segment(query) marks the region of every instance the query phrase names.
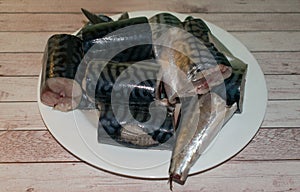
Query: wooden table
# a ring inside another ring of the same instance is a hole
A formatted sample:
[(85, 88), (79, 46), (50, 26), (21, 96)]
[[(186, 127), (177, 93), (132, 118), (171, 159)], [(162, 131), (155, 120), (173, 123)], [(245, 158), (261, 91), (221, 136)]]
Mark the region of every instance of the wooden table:
[(65, 32), (70, 33), (81, 27), (84, 18), (80, 11), (81, 7), (100, 13), (115, 14), (123, 11), (146, 10), (166, 10), (186, 13), (203, 18), (227, 30), (245, 44), (257, 59), (265, 75), (269, 96), (267, 111), (264, 122), (254, 139), (235, 157), (223, 164), (207, 172), (190, 177), (184, 186), (176, 185), (174, 191), (300, 191), (300, 58), (300, 0), (254, 0), (250, 1), (242, 0), (188, 1), (134, 0), (130, 1), (78, 0), (70, 1), (50, 0), (46, 1), (32, 0), (0, 0), (0, 120), (0, 191), (76, 191), (80, 192), (85, 191), (168, 191), (167, 180), (142, 180), (123, 177), (105, 172), (90, 166), (75, 157), (60, 146), (47, 130), (39, 113), (37, 105), (36, 91), (39, 73), (41, 69), (41, 58), (48, 37), (55, 33)]

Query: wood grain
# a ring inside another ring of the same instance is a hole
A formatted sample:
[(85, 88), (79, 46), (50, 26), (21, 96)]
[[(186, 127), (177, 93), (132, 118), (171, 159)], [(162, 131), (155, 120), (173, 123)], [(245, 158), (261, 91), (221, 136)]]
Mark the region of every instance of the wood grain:
[[(0, 163), (25, 162), (51, 162), (80, 161), (73, 156), (59, 145), (50, 134), (48, 131), (0, 131)], [(260, 129), (256, 136), (245, 149), (231, 160), (248, 160), (246, 161), (255, 160), (296, 160), (300, 159), (300, 129), (298, 128), (292, 129), (279, 128), (275, 129)]]
[[(41, 67), (42, 53), (0, 53), (0, 76), (36, 76), (40, 73)], [(299, 63), (300, 57), (300, 52), (254, 52), (253, 55), (257, 60), (264, 73), (268, 75), (273, 74), (296, 75), (300, 75), (300, 67)]]
[(36, 101), (37, 99), (37, 92), (38, 78), (36, 77), (17, 77), (19, 78), (11, 77), (0, 77), (0, 101)]
[(299, 127), (300, 123), (300, 110), (299, 102), (298, 100), (294, 100), (288, 101), (282, 100), (284, 101), (268, 101), (268, 104), (263, 124), (261, 125), (264, 127), (281, 127), (284, 123), (285, 127)]
[(0, 32), (0, 41), (2, 45), (4, 45), (0, 51), (1, 52), (9, 52), (13, 53), (20, 52), (44, 52), (45, 47), (47, 41), (50, 36), (54, 35), (54, 32)]
[(16, 102), (18, 103), (0, 103), (0, 130), (42, 130), (40, 129), (46, 130), (44, 123), (39, 112), (38, 106), (36, 102), (20, 102), (22, 103)]
[(270, 14), (262, 13), (264, 14), (257, 13), (253, 14), (241, 13), (219, 14), (221, 13), (196, 14), (192, 13), (190, 15), (197, 17), (202, 18), (228, 31), (242, 31), (246, 32), (251, 31), (291, 31), (300, 29), (300, 14), (280, 14), (268, 13)]
[(40, 73), (42, 65), (42, 54), (40, 53), (0, 53), (0, 76), (32, 76), (32, 75), (36, 76)]
[[(238, 38), (250, 51), (300, 51), (300, 32), (246, 32), (232, 32), (231, 34)], [(43, 52), (48, 38), (54, 34), (59, 32), (0, 32), (0, 41), (5, 45), (0, 52)]]
[[(221, 14), (212, 13), (206, 14), (192, 13), (188, 15), (191, 15), (200, 18), (204, 19), (228, 31), (279, 31), (287, 31), (300, 30), (300, 14), (295, 13), (289, 14), (280, 14), (276, 13), (264, 14), (239, 13)], [(0, 23), (1, 27), (0, 31), (37, 31), (35, 32), (44, 31), (60, 31), (73, 32), (84, 25), (82, 21), (86, 21), (86, 18), (80, 13), (57, 14), (49, 13), (42, 13), (38, 14), (28, 13), (22, 13), (18, 14), (0, 14)], [(44, 22), (47, 21), (47, 24)]]
[(31, 162), (54, 161), (79, 161), (60, 146), (48, 131), (5, 131), (0, 133), (0, 141), (1, 139), (0, 149), (1, 153), (0, 162)]
[(273, 129), (260, 129), (252, 141), (248, 144), (246, 148), (242, 150), (239, 154), (231, 160), (280, 160), (289, 159), (300, 160), (300, 128), (275, 128)]
[(233, 32), (235, 33), (230, 33), (232, 34), (244, 44), (249, 50), (254, 51), (300, 51), (300, 32)]
[[(138, 191), (142, 192), (155, 191), (169, 191), (169, 186), (166, 180), (142, 180), (117, 176), (93, 168), (83, 163), (61, 163), (57, 164), (49, 163), (28, 163), (24, 164), (0, 164), (0, 185), (3, 191), (25, 191), (29, 192), (36, 191), (71, 191), (75, 192), (88, 191), (109, 191), (113, 192), (118, 191)], [(300, 191), (300, 177), (299, 173), (300, 161), (260, 162), (252, 161), (243, 163), (231, 162), (222, 165), (217, 168), (204, 173), (189, 177), (185, 185), (181, 186), (175, 184), (174, 189), (175, 192), (184, 191), (192, 192), (205, 191), (230, 191), (234, 192), (247, 191)]]
[(225, 12), (259, 12), (263, 13), (268, 12), (299, 12), (300, 2), (297, 0), (288, 0), (284, 1), (278, 0), (266, 0), (262, 1), (258, 0), (246, 1), (242, 0), (210, 1), (200, 1), (194, 0), (184, 1), (172, 0), (168, 1), (152, 0), (143, 0), (145, 1), (135, 0), (123, 1), (113, 0), (108, 3), (104, 0), (91, 0), (87, 3), (83, 0), (77, 0), (73, 2), (56, 0), (50, 1), (44, 1), (41, 4), (39, 0), (29, 0), (25, 1), (13, 0), (1, 0), (0, 12), (57, 12), (55, 13), (64, 12), (80, 12), (80, 8), (85, 8), (97, 12), (119, 12), (139, 10), (166, 10), (180, 12), (218, 12), (216, 13)]
[[(5, 102), (14, 101), (37, 101), (37, 93), (38, 77), (19, 77), (17, 78), (13, 77), (0, 77), (0, 101), (7, 101)], [(279, 75), (281, 76), (273, 75), (265, 76), (269, 93), (269, 99), (300, 99), (300, 75)]]
[(269, 99), (300, 99), (300, 75), (267, 75), (265, 77), (268, 89), (268, 93)]
[(85, 17), (81, 13), (73, 14), (75, 13), (67, 14), (35, 14), (29, 13), (31, 14), (0, 14), (1, 19), (0, 21), (1, 27), (1, 31), (13, 31), (11, 32), (19, 31), (37, 31), (35, 32), (44, 31), (62, 31), (73, 32), (77, 30), (83, 26), (83, 21), (86, 21)]
[(288, 74), (295, 75), (299, 75), (300, 73), (300, 67), (299, 63), (300, 59), (300, 52), (278, 52), (274, 51), (276, 52), (257, 52), (253, 53), (254, 56), (257, 60), (265, 75), (266, 74), (273, 74), (290, 75)]
[[(0, 130), (44, 130), (46, 129), (41, 118), (36, 102), (31, 102), (25, 103), (19, 102), (17, 103), (0, 103)], [(288, 128), (295, 127), (299, 127), (300, 123), (300, 100), (292, 100), (290, 101), (268, 101), (267, 111), (263, 122), (262, 127), (268, 128), (277, 127), (284, 127)]]

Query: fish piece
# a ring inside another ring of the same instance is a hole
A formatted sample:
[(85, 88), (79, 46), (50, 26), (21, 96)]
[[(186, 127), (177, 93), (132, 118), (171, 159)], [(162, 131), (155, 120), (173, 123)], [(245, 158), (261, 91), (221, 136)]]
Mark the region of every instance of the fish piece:
[(231, 64), (232, 68), (232, 74), (229, 78), (224, 81), (226, 89), (226, 95), (220, 93), (223, 91), (223, 87), (219, 86), (216, 87), (212, 89), (212, 91), (218, 94), (224, 99), (226, 98), (227, 105), (230, 106), (235, 103), (237, 103), (237, 113), (241, 113), (243, 109), (243, 103), (245, 90), (246, 78), (248, 67), (248, 65), (238, 58), (233, 55), (225, 46), (225, 45), (218, 40), (212, 33), (209, 33), (209, 38), (213, 43), (216, 47), (219, 50), (223, 53)]
[(195, 19), (191, 17), (186, 17), (184, 24), (185, 30), (192, 34), (199, 39), (204, 42), (204, 44), (209, 50), (214, 57), (218, 64), (227, 66), (231, 65), (232, 69), (232, 74), (227, 78), (224, 81), (226, 89), (226, 95), (223, 94), (223, 84), (212, 88), (212, 91), (218, 93), (224, 100), (226, 97), (226, 102), (228, 106), (233, 105), (236, 101), (238, 108), (237, 112), (242, 112), (244, 90), (245, 84), (245, 78), (247, 70), (247, 65), (239, 59), (233, 56), (231, 52), (213, 35), (208, 27), (204, 21), (200, 19)]
[(183, 185), (185, 182), (191, 168), (211, 143), (224, 125), (237, 109), (236, 105), (233, 105), (229, 108), (224, 100), (218, 95), (214, 93), (207, 93), (203, 95), (196, 95), (192, 97), (183, 99), (182, 101), (181, 116), (178, 129), (176, 132), (176, 142), (173, 149), (169, 172), (170, 187), (172, 191), (172, 180)]
[(84, 43), (84, 53), (90, 52), (90, 57), (94, 58), (96, 57), (103, 60), (105, 59), (120, 62), (139, 61), (148, 59), (153, 58), (152, 51), (152, 35), (150, 26), (146, 17), (136, 17), (138, 18), (126, 19), (122, 20), (113, 22), (103, 23), (85, 27), (82, 31), (82, 36)]
[(225, 79), (231, 75), (231, 68), (230, 64), (218, 63), (214, 56), (204, 44), (204, 43), (190, 33), (178, 28), (173, 28), (164, 32), (159, 41), (163, 45), (159, 53), (155, 53), (155, 57), (161, 65), (161, 80), (164, 84), (165, 90), (170, 103), (176, 103), (179, 97), (185, 97), (197, 94), (204, 94), (214, 87), (223, 83)]
[(82, 94), (82, 90), (79, 81), (75, 77), (79, 66), (83, 57), (82, 41), (75, 36), (66, 34), (56, 34), (49, 38), (44, 52), (42, 72), (41, 79), (41, 90), (40, 94), (41, 96), (41, 102), (46, 105), (50, 106), (57, 110), (64, 111), (68, 111), (76, 108), (79, 104), (81, 100)]
[(212, 33), (211, 32), (209, 28), (206, 24), (202, 19), (195, 19), (191, 16), (190, 16), (186, 18), (183, 23), (184, 29), (188, 32), (192, 34), (197, 38), (206, 43), (210, 43), (210, 41), (208, 33)]
[(178, 102), (179, 95), (186, 97), (196, 94), (203, 94), (209, 91), (213, 87), (223, 83), (225, 79), (231, 75), (231, 67), (225, 56), (217, 50), (209, 40), (208, 35), (210, 31), (206, 24), (200, 20), (196, 20), (191, 17), (187, 18), (183, 23), (177, 18), (169, 14), (160, 14), (148, 19), (152, 23), (168, 24), (166, 25), (157, 25), (151, 26), (153, 31), (154, 31), (152, 35), (154, 44), (154, 55), (162, 67), (160, 72), (161, 80), (159, 86), (165, 88), (169, 102), (172, 104)]
[[(155, 15), (150, 18), (149, 17), (149, 22), (151, 23), (155, 23), (164, 24), (169, 26), (182, 28), (183, 27), (181, 21), (175, 16), (169, 13), (160, 13)], [(159, 32), (163, 30), (158, 30), (154, 32)], [(160, 26), (163, 27), (163, 25)]]
[(123, 12), (125, 13), (122, 13), (118, 20), (120, 20), (129, 19), (129, 15), (128, 12)]
[[(172, 121), (172, 115), (166, 113), (163, 120), (160, 112), (159, 112), (156, 107), (155, 112), (149, 112), (148, 108), (144, 108), (140, 106), (120, 105), (114, 105), (115, 109), (114, 111), (111, 104), (101, 104), (100, 102), (99, 107), (100, 114), (98, 130), (98, 142), (101, 143), (109, 142), (101, 130), (104, 129), (109, 136), (115, 141), (122, 145), (129, 147), (138, 148), (143, 148), (157, 146), (162, 143), (167, 142), (173, 135), (174, 131)], [(150, 111), (152, 110), (150, 106)]]
[(105, 15), (100, 14), (98, 15), (95, 14), (85, 9), (81, 8), (82, 13), (84, 14), (91, 23), (92, 24), (97, 24), (107, 22), (112, 22), (113, 20), (109, 17)]
[[(157, 42), (168, 29), (173, 28), (183, 28), (182, 22), (175, 16), (169, 13), (159, 13), (149, 18), (149, 22), (151, 23), (152, 34), (153, 42)], [(160, 45), (155, 43), (153, 46), (153, 49), (156, 57), (158, 57), (159, 54), (160, 56), (160, 50), (161, 52), (162, 46)]]
[(113, 98), (113, 102), (122, 103), (125, 105), (132, 104), (143, 104), (147, 105), (152, 102), (156, 99), (156, 95), (161, 95), (161, 93), (155, 93), (159, 90), (156, 90), (156, 82), (157, 74), (160, 68), (160, 66), (152, 61), (145, 61), (134, 63), (121, 63), (109, 62), (98, 60), (89, 63), (86, 73), (86, 75), (82, 83), (83, 90), (85, 91), (90, 100), (96, 103), (110, 103)]
[(145, 17), (135, 17), (137, 18), (126, 19), (118, 21), (113, 22), (101, 23), (95, 25), (87, 26), (83, 31), (83, 40), (86, 41), (92, 40), (103, 37), (110, 33), (119, 29), (133, 25), (142, 24), (148, 23), (148, 19)]
[[(82, 8), (81, 10), (86, 17), (88, 18), (89, 22), (85, 22), (84, 20), (85, 25), (76, 33), (76, 36), (82, 39), (82, 31), (85, 27), (96, 24), (107, 22), (113, 22), (113, 20), (109, 17), (105, 15), (100, 14), (98, 15), (94, 14), (87, 10)], [(84, 50), (86, 49), (85, 47)]]
[(237, 105), (237, 113), (241, 113), (243, 109), (243, 104), (245, 89), (246, 77), (248, 65), (239, 59), (233, 56), (228, 56), (229, 59), (232, 66), (232, 73), (230, 77), (224, 80), (225, 87), (226, 91), (226, 96), (222, 94), (224, 87), (221, 85), (214, 87), (211, 91), (216, 93), (221, 96), (222, 96), (223, 99), (226, 99), (226, 103), (229, 107), (236, 103)]
[[(231, 76), (231, 64), (222, 52), (218, 51), (218, 50), (211, 41), (208, 35), (212, 33), (211, 32), (209, 28), (203, 20), (199, 19), (194, 19), (191, 17), (187, 17), (184, 22), (183, 25), (185, 30), (191, 34), (203, 43), (204, 46), (208, 49), (210, 53), (214, 58), (216, 62), (219, 66), (219, 70), (222, 74), (225, 80), (226, 79)], [(202, 66), (203, 65), (198, 65), (188, 72), (188, 76), (193, 79), (194, 84), (200, 83), (200, 87), (198, 84), (198, 88), (203, 89), (201, 88), (206, 87), (208, 92), (209, 87), (205, 84), (209, 84), (210, 88), (212, 88), (214, 84), (206, 82), (211, 78), (211, 77), (207, 75), (207, 77), (203, 77)], [(215, 76), (213, 75), (215, 74), (211, 73), (211, 76)], [(199, 69), (201, 73), (199, 73)], [(216, 72), (214, 71), (210, 71), (212, 72)], [(214, 69), (218, 70), (217, 68)]]
[(230, 63), (223, 53), (219, 51), (218, 50), (214, 45), (211, 40), (210, 37), (211, 32), (209, 28), (203, 20), (199, 19), (194, 19), (190, 17), (186, 18), (184, 23), (183, 24), (185, 30), (190, 33), (201, 41), (209, 50), (214, 57), (218, 64), (221, 64), (226, 66), (230, 66)]

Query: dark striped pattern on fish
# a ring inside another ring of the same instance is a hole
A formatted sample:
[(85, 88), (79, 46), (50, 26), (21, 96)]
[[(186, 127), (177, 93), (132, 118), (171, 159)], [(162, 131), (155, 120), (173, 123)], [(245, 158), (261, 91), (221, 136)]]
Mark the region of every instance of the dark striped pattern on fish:
[(85, 27), (82, 32), (82, 37), (84, 41), (84, 51), (86, 54), (89, 50), (90, 57), (115, 61), (119, 62), (138, 61), (152, 58), (152, 36), (151, 29), (149, 25), (146, 17), (136, 17), (138, 18), (126, 19), (122, 20), (113, 22), (103, 23)]
[(44, 59), (44, 65), (46, 65), (45, 78), (62, 77), (72, 79), (74, 79), (79, 65), (83, 57), (82, 41), (78, 38), (72, 35), (64, 34), (57, 34), (49, 38), (45, 52)]
[(151, 23), (157, 23), (164, 24), (176, 27), (182, 28), (182, 24), (180, 20), (175, 16), (169, 13), (160, 13), (158, 14), (157, 14), (150, 18), (149, 21)]
[[(165, 24), (169, 26), (167, 29), (160, 25), (156, 26), (157, 25), (152, 26), (153, 34), (153, 39), (160, 38), (166, 42), (170, 47), (176, 48), (179, 53), (175, 55), (181, 54), (187, 56), (189, 61), (179, 61), (176, 65), (185, 72), (189, 71), (189, 77), (194, 76), (198, 72), (209, 69), (216, 66), (219, 59), (222, 64), (230, 66), (230, 64), (227, 60), (222, 53), (218, 52), (216, 48), (209, 42), (208, 35), (209, 29), (203, 21), (199, 19), (193, 19), (192, 17), (188, 17), (183, 23), (176, 17), (168, 13), (163, 13), (155, 15), (148, 20), (152, 23), (156, 23)], [(156, 48), (154, 50), (156, 58), (161, 58), (161, 52), (170, 48), (168, 48), (161, 46), (155, 46)], [(190, 33), (185, 35), (184, 31), (180, 30), (181, 28)], [(170, 55), (170, 51), (166, 51), (165, 55)], [(174, 33), (176, 37), (172, 37), (172, 33)], [(185, 57), (181, 57), (177, 56), (179, 58), (185, 59)], [(171, 28), (173, 27), (177, 28), (177, 30)], [(164, 58), (164, 60), (172, 60)], [(200, 42), (196, 40), (199, 38)], [(174, 61), (176, 63), (176, 59), (173, 59)], [(197, 36), (197, 39), (193, 38)]]
[[(218, 64), (222, 64), (226, 66), (231, 66), (230, 63), (224, 55), (224, 54), (218, 51), (214, 44), (210, 42), (209, 36), (210, 30), (204, 21), (200, 19), (194, 19), (191, 17), (189, 17), (185, 19), (185, 22), (183, 22), (184, 29), (191, 34), (201, 41), (207, 48), (209, 51), (213, 56), (217, 63)], [(197, 72), (197, 70), (198, 70), (202, 71), (198, 67), (196, 71), (192, 71), (191, 74)]]
[[(43, 59), (43, 67), (41, 85), (41, 101), (45, 104), (54, 107), (59, 110), (63, 111), (67, 111), (76, 108), (79, 104), (82, 93), (80, 85), (80, 79), (75, 80), (76, 74), (79, 66), (83, 57), (82, 41), (75, 36), (66, 34), (57, 34), (50, 37), (47, 43)], [(78, 75), (79, 79), (83, 75)]]
[(95, 40), (93, 39), (101, 38), (112, 32), (125, 27), (133, 25), (142, 24), (148, 23), (148, 19), (145, 17), (136, 17), (136, 18), (120, 20), (121, 21), (110, 22), (97, 24), (95, 25), (87, 26), (83, 31), (83, 40), (86, 41)]
[(111, 103), (111, 95), (114, 86), (114, 97), (117, 99), (113, 102), (123, 103), (127, 105), (129, 103), (149, 104), (150, 102), (154, 101), (156, 92), (156, 76), (159, 70), (159, 66), (155, 63), (149, 62), (127, 63), (116, 63), (112, 62), (108, 63), (101, 61), (96, 61), (89, 64), (84, 82), (83, 87), (87, 94), (93, 101), (105, 103)]
[[(147, 147), (156, 146), (161, 143), (164, 143), (170, 139), (173, 135), (174, 131), (172, 121), (172, 116), (167, 113), (165, 117), (164, 121), (161, 126), (160, 124), (154, 120), (161, 118), (161, 114), (157, 113), (153, 114), (157, 117), (152, 117), (153, 122), (151, 122), (145, 125), (144, 123), (150, 119), (150, 114), (147, 108), (142, 108), (139, 106), (131, 106), (117, 105), (114, 113), (110, 104), (101, 104), (100, 109), (100, 114), (98, 132), (100, 134), (102, 127), (109, 136), (119, 143), (128, 147), (141, 148)], [(100, 143), (104, 136), (98, 134), (98, 139)], [(133, 119), (129, 116), (131, 115)], [(118, 118), (117, 120), (116, 115)]]
[[(173, 15), (169, 13), (159, 13), (150, 18), (149, 21), (151, 24), (152, 32), (152, 36), (153, 42), (159, 42), (163, 34), (169, 29), (175, 27), (179, 28), (183, 28), (182, 22), (176, 17)], [(161, 46), (157, 45), (153, 45), (153, 48), (155, 57), (159, 57), (161, 49), (162, 49)]]

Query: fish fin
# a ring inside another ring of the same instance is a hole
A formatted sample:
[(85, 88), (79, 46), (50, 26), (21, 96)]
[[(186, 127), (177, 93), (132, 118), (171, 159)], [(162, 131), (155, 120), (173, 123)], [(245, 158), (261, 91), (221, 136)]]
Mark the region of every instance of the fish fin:
[(96, 24), (101, 23), (106, 21), (103, 20), (95, 14), (88, 11), (88, 10), (81, 8), (81, 10), (83, 13), (92, 24)]
[(122, 14), (118, 20), (120, 20), (129, 19), (129, 15), (128, 12), (126, 12), (122, 13)]
[(170, 191), (173, 191), (173, 179), (172, 175), (170, 175), (168, 181), (168, 183), (170, 187)]

